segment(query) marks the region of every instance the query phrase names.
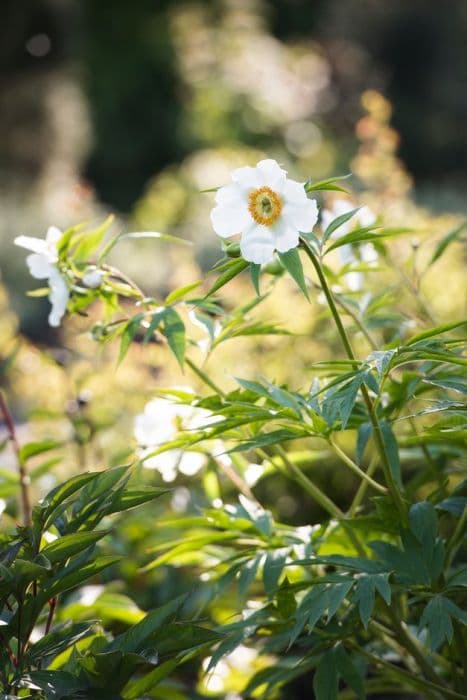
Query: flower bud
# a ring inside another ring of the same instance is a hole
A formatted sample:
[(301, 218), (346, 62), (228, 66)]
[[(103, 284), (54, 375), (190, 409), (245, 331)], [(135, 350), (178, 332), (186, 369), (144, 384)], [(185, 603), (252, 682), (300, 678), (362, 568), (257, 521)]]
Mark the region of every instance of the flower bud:
[(91, 289), (96, 289), (100, 287), (102, 283), (103, 279), (103, 275), (102, 271), (95, 267), (89, 267), (85, 273), (82, 278), (82, 283), (87, 287)]

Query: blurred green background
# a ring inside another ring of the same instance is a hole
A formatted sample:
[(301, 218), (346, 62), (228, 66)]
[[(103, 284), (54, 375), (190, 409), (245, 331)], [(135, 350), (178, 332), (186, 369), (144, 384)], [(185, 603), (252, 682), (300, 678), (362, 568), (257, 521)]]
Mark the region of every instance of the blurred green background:
[[(392, 104), (391, 128), (386, 134), (415, 182), (415, 199), (436, 211), (466, 211), (467, 157), (467, 4), (461, 0), (452, 0), (445, 9), (424, 0), (377, 2), (370, 0), (200, 0), (194, 3), (171, 0), (61, 0), (3, 0), (0, 49), (0, 270), (7, 287), (14, 288), (13, 303), (23, 318), (23, 328), (34, 337), (50, 333), (45, 325), (46, 303), (24, 304), (24, 289), (28, 287), (23, 255), (13, 249), (12, 240), (16, 234), (42, 235), (48, 224), (63, 226), (81, 219), (93, 219), (112, 209), (130, 226), (163, 230), (197, 239), (197, 259), (205, 269), (215, 258), (218, 245), (206, 219), (212, 201), (197, 194), (202, 188), (224, 183), (232, 166), (269, 154), (284, 163), (295, 177), (321, 177), (346, 172), (359, 144), (355, 128), (363, 114), (361, 94), (375, 89)], [(172, 283), (160, 271), (147, 269), (147, 255), (134, 254), (131, 272), (149, 279), (154, 286)]]

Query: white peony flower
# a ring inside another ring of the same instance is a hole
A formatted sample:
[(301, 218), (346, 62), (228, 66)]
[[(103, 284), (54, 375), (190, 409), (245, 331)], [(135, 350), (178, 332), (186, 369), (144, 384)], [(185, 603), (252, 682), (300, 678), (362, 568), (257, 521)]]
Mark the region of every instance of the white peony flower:
[[(376, 220), (376, 216), (368, 206), (363, 206), (347, 221), (340, 225), (333, 233), (330, 237), (337, 239), (349, 233), (356, 227), (370, 227)], [(350, 202), (342, 199), (338, 199), (333, 202), (331, 209), (322, 210), (321, 221), (323, 231), (338, 217), (351, 211), (356, 207)], [(375, 262), (378, 258), (377, 251), (371, 243), (364, 243), (359, 246), (360, 259), (364, 262), (369, 263)], [(347, 273), (345, 278), (349, 288), (353, 291), (358, 291), (362, 288), (363, 282), (363, 277), (361, 272), (356, 271)], [(343, 265), (349, 264), (357, 261), (352, 245), (342, 245), (338, 250)]]
[(52, 226), (48, 228), (45, 240), (33, 237), (17, 236), (13, 243), (33, 252), (25, 258), (31, 275), (37, 279), (47, 279), (49, 287), (49, 300), (52, 306), (48, 319), (50, 326), (58, 327), (66, 310), (70, 294), (66, 279), (61, 273), (58, 267), (58, 243), (63, 233), (57, 228)]
[(191, 430), (196, 430), (209, 423), (213, 418), (211, 412), (200, 408), (182, 404), (176, 404), (164, 398), (157, 398), (150, 401), (145, 407), (144, 412), (135, 417), (134, 434), (140, 448), (140, 455), (144, 467), (158, 470), (164, 481), (169, 482), (174, 481), (178, 471), (190, 477), (196, 473), (206, 464), (206, 456), (199, 452), (182, 449), (172, 449), (146, 459), (145, 457), (162, 445), (175, 439), (180, 431)]
[(231, 175), (233, 183), (219, 189), (216, 194), (216, 205), (211, 214), (211, 219), (215, 232), (224, 239), (241, 233), (240, 247), (243, 258), (248, 261), (259, 264), (267, 263), (272, 259), (275, 250), (283, 253), (297, 246), (299, 242), (299, 232), (311, 232), (317, 220), (318, 212), (316, 201), (307, 198), (303, 185), (286, 177), (287, 173), (272, 159), (260, 161), (256, 167), (244, 167), (234, 170)]

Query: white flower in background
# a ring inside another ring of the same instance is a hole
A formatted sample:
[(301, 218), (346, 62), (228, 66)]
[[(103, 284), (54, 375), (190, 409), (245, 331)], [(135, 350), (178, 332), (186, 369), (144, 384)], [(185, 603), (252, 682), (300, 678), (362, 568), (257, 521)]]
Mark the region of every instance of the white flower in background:
[[(376, 220), (376, 216), (368, 206), (363, 206), (347, 221), (342, 224), (335, 230), (331, 236), (333, 239), (337, 239), (349, 233), (354, 229), (358, 227), (370, 227)], [(333, 203), (331, 208), (322, 211), (321, 220), (323, 231), (338, 217), (351, 211), (356, 207), (350, 202), (342, 199), (337, 199)], [(370, 263), (377, 261), (378, 256), (377, 251), (371, 243), (364, 243), (359, 245), (359, 253), (361, 262)], [(363, 277), (362, 273), (356, 271), (347, 273), (345, 277), (347, 284), (352, 291), (359, 291), (363, 285)], [(338, 250), (343, 265), (358, 261), (355, 255), (352, 244), (341, 246)]]
[(219, 189), (216, 194), (216, 205), (211, 214), (211, 219), (215, 232), (224, 239), (241, 233), (240, 247), (243, 258), (248, 261), (259, 264), (267, 263), (272, 259), (275, 250), (283, 253), (299, 245), (299, 232), (311, 232), (317, 220), (318, 212), (316, 201), (307, 198), (303, 185), (286, 177), (287, 173), (272, 159), (260, 161), (256, 167), (244, 167), (234, 170), (231, 175), (233, 182)]
[(162, 445), (175, 439), (179, 432), (199, 429), (213, 420), (212, 413), (204, 409), (187, 405), (173, 403), (169, 400), (162, 398), (157, 398), (150, 401), (145, 407), (143, 412), (135, 417), (134, 434), (140, 448), (140, 457), (145, 468), (158, 470), (164, 481), (169, 482), (174, 481), (178, 471), (190, 477), (195, 474), (205, 465), (207, 458), (202, 453), (185, 449), (172, 449), (145, 459), (145, 457)]
[(51, 326), (58, 327), (66, 310), (70, 294), (66, 279), (61, 273), (58, 267), (58, 243), (63, 233), (58, 228), (51, 226), (47, 231), (45, 240), (33, 237), (17, 236), (13, 243), (33, 252), (25, 258), (31, 275), (37, 279), (47, 279), (50, 292), (48, 297), (52, 307), (48, 320)]

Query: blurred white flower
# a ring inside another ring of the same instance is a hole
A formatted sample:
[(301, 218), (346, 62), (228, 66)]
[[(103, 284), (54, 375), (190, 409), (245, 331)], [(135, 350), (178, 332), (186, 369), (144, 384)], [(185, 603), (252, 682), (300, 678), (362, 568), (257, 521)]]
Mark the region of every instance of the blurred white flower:
[(54, 327), (58, 327), (66, 310), (70, 294), (66, 279), (61, 273), (58, 266), (58, 243), (63, 233), (58, 228), (51, 226), (47, 231), (45, 240), (33, 237), (17, 236), (13, 243), (33, 252), (25, 258), (31, 275), (37, 279), (47, 279), (49, 287), (49, 300), (52, 306), (48, 319), (49, 324)]
[(171, 449), (156, 455), (145, 458), (165, 443), (174, 440), (179, 432), (198, 429), (213, 421), (213, 415), (207, 410), (188, 405), (172, 403), (169, 399), (157, 398), (150, 401), (145, 407), (143, 412), (135, 417), (134, 434), (140, 448), (139, 454), (145, 468), (158, 470), (164, 481), (169, 482), (174, 481), (178, 472), (191, 476), (197, 473), (206, 463), (206, 456), (202, 453), (185, 449)]
[(234, 170), (231, 175), (233, 183), (219, 189), (216, 194), (216, 205), (211, 214), (211, 219), (215, 232), (224, 239), (241, 233), (240, 247), (243, 258), (248, 261), (259, 264), (267, 263), (272, 259), (275, 250), (283, 253), (297, 246), (299, 242), (299, 232), (311, 232), (317, 220), (318, 212), (316, 201), (307, 198), (303, 185), (286, 177), (287, 173), (272, 159), (260, 161), (256, 167), (244, 167)]
[[(349, 233), (358, 226), (361, 227), (370, 227), (376, 220), (376, 216), (368, 206), (362, 206), (350, 219), (342, 224), (332, 233), (331, 237), (337, 239)], [(331, 209), (322, 210), (321, 222), (323, 231), (338, 217), (348, 213), (356, 207), (350, 202), (342, 199), (338, 199), (333, 202)], [(377, 261), (378, 256), (377, 251), (371, 243), (364, 243), (359, 245), (359, 253), (361, 262), (370, 263)], [(355, 271), (346, 274), (345, 277), (348, 287), (353, 291), (358, 291), (362, 288), (363, 282), (363, 277), (361, 272)], [(353, 248), (351, 244), (341, 246), (338, 250), (343, 265), (358, 261)]]
[(103, 279), (103, 272), (94, 266), (90, 266), (86, 271), (82, 278), (82, 283), (87, 287), (91, 289), (96, 289), (100, 287), (102, 283)]

